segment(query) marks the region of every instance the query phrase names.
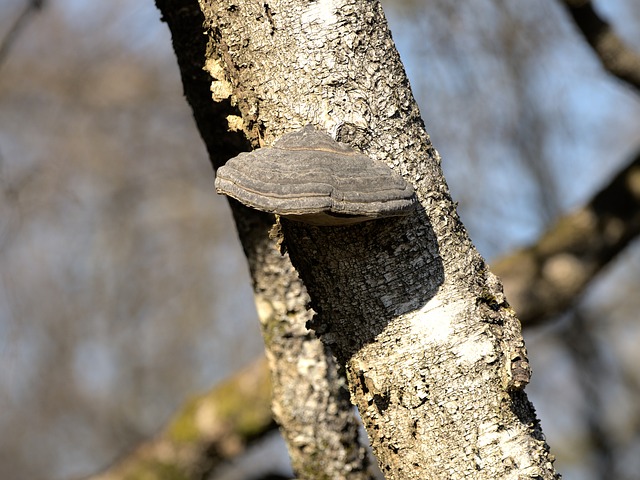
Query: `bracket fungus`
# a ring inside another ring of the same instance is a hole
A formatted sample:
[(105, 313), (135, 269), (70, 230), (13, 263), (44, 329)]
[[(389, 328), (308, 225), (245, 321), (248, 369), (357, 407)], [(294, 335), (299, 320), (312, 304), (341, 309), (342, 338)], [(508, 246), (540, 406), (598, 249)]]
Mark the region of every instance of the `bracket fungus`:
[(387, 217), (408, 215), (415, 207), (417, 200), (412, 186), (383, 162), (371, 158), (317, 130), (310, 124), (303, 129), (284, 135), (270, 148), (261, 148), (251, 152), (244, 152), (231, 159), (217, 171), (215, 183), (216, 192), (229, 196), (252, 208), (276, 214), (289, 219), (315, 225), (345, 225)]

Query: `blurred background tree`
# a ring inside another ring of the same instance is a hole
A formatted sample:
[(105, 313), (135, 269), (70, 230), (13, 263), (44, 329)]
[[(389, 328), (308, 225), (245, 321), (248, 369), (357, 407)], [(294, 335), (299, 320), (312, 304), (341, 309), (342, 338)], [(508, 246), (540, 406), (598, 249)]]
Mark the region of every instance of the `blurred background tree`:
[[(169, 34), (152, 2), (65, 0), (3, 0), (0, 9), (0, 243), (0, 479), (62, 479), (94, 473), (156, 432), (186, 399), (210, 387), (261, 355), (261, 340), (246, 267), (224, 199), (214, 196), (212, 170), (183, 96)], [(533, 8), (502, 0), (460, 3), (447, 0), (407, 0), (383, 3), (431, 138), (443, 157), (443, 167), (463, 219), (477, 247), (490, 263), (522, 246), (532, 244), (561, 215), (583, 205), (640, 150), (640, 99), (633, 89), (605, 71), (558, 0), (542, 0)], [(640, 470), (639, 325), (640, 251), (636, 240), (598, 275), (572, 308), (524, 331), (535, 375), (527, 390), (538, 409), (547, 438), (558, 459), (557, 467), (567, 479), (636, 478)], [(216, 472), (215, 478), (249, 478), (253, 473), (287, 468), (286, 454), (277, 438), (270, 438), (226, 472)], [(596, 1), (596, 9), (628, 44), (640, 52), (640, 4), (631, 0)]]

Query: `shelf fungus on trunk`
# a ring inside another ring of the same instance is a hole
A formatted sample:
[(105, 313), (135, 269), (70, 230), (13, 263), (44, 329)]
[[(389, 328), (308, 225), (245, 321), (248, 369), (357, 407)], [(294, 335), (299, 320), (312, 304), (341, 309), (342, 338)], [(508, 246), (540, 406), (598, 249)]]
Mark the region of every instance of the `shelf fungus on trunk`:
[(387, 217), (408, 215), (416, 206), (416, 196), (412, 186), (385, 164), (358, 152), (346, 144), (335, 141), (328, 134), (318, 131), (310, 124), (300, 130), (284, 135), (273, 146), (239, 154), (218, 169), (215, 182), (216, 192), (229, 196), (252, 208), (276, 214), (289, 219), (315, 225), (345, 225)]

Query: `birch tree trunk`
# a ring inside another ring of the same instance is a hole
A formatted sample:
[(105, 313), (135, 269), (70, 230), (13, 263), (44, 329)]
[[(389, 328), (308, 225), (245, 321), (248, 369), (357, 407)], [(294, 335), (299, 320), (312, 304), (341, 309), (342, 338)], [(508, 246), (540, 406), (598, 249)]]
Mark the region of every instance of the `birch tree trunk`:
[[(254, 211), (232, 201), (230, 205), (235, 219), (239, 237), (249, 264), (258, 314), (261, 322), (272, 382), (272, 409), (287, 444), (293, 468), (300, 478), (314, 478), (367, 480), (373, 478), (364, 442), (359, 436), (359, 424), (350, 401), (345, 379), (330, 352), (305, 326), (312, 314), (307, 310), (308, 295), (287, 255), (281, 255), (277, 240), (268, 235), (275, 220), (273, 216)], [(257, 106), (252, 98), (235, 90), (231, 82), (237, 83), (237, 68), (231, 63), (227, 65), (229, 50), (225, 40), (216, 37), (218, 30), (215, 26), (209, 30), (210, 36), (203, 36), (205, 19), (210, 24), (216, 17), (196, 0), (155, 0), (157, 5), (170, 29), (186, 96), (214, 167), (219, 167), (228, 159), (243, 151), (259, 146), (258, 117), (253, 110)], [(216, 5), (228, 14), (236, 8), (232, 3)]]
[[(463, 478), (492, 479), (558, 478), (533, 408), (523, 390), (529, 379), (529, 369), (519, 323), (502, 292), (502, 287), (471, 243), (459, 219), (440, 168), (440, 157), (429, 141), (379, 3), (368, 0), (246, 0), (200, 1), (208, 45), (201, 62), (208, 73), (212, 107), (202, 107), (203, 97), (190, 93), (191, 88), (204, 89), (189, 84), (200, 73), (187, 69), (180, 49), (200, 44), (202, 39), (185, 35), (184, 13), (194, 2), (157, 2), (172, 30), (187, 94), (215, 166), (242, 149), (270, 144), (285, 133), (310, 123), (388, 165), (414, 184), (421, 206), (411, 217), (375, 221), (348, 227), (313, 227), (283, 220), (284, 242), (309, 293), (316, 315), (310, 324), (347, 370), (351, 400), (357, 405), (382, 470), (388, 479)], [(292, 380), (328, 389), (310, 402), (329, 428), (340, 430), (326, 415), (348, 410), (340, 401), (340, 387), (322, 347), (305, 348), (312, 339), (299, 330), (306, 313), (300, 306), (307, 295), (286, 261), (274, 258), (265, 234), (269, 217), (255, 214), (232, 202), (240, 234), (250, 264), (267, 344), (275, 372), (292, 367), (297, 376), (286, 377), (274, 372), (274, 395), (291, 400), (285, 392)], [(318, 448), (317, 437), (325, 429), (294, 424), (303, 418), (289, 414), (300, 407), (276, 400), (275, 413), (282, 425), (300, 478), (357, 478), (348, 474), (349, 467), (362, 473), (366, 468), (354, 435), (355, 455), (344, 436), (336, 443), (343, 458), (354, 462), (339, 475), (313, 473), (294, 457), (308, 444), (314, 454), (329, 454), (333, 447)], [(289, 323), (290, 329), (304, 342), (288, 352), (287, 335), (270, 335)], [(314, 350), (312, 359), (295, 359), (290, 354)], [(305, 388), (296, 395), (318, 395), (317, 388)], [(302, 448), (292, 430), (303, 432)]]

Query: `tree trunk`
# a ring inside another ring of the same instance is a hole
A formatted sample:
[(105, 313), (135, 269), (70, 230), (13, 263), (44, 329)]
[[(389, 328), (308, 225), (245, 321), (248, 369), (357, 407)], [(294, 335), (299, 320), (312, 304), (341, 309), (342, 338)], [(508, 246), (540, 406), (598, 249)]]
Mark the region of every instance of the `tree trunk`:
[[(372, 479), (364, 442), (359, 438), (358, 421), (350, 402), (344, 375), (340, 374), (331, 353), (305, 326), (311, 315), (306, 306), (309, 300), (306, 290), (286, 255), (281, 255), (276, 241), (268, 234), (275, 217), (251, 210), (231, 200), (231, 207), (252, 277), (256, 304), (262, 327), (266, 350), (270, 365), (272, 385), (272, 410), (286, 441), (294, 469), (301, 478), (354, 479)], [(157, 0), (156, 3), (171, 31), (186, 96), (193, 110), (196, 122), (215, 169), (240, 152), (259, 145), (256, 116), (250, 113), (253, 107), (247, 96), (225, 97), (224, 92), (236, 71), (227, 69), (224, 59), (230, 55), (226, 44), (203, 35), (205, 18), (203, 10), (196, 0)], [(233, 123), (242, 116), (247, 119), (243, 129), (234, 130)], [(228, 13), (233, 9), (232, 3), (218, 6)], [(205, 9), (209, 23), (214, 18), (211, 11)], [(218, 32), (218, 28), (211, 28), (210, 35)]]
[[(533, 408), (522, 391), (530, 376), (518, 320), (504, 298), (501, 287), (471, 243), (457, 215), (441, 171), (439, 157), (429, 141), (379, 3), (363, 0), (201, 1), (207, 44), (205, 67), (212, 79), (210, 86), (215, 120), (207, 122), (195, 115), (215, 164), (232, 153), (228, 142), (245, 137), (252, 146), (269, 145), (282, 134), (311, 123), (395, 169), (414, 184), (421, 206), (412, 217), (374, 221), (348, 227), (312, 227), (282, 220), (285, 243), (318, 312), (311, 325), (347, 368), (352, 401), (358, 406), (380, 465), (388, 479), (463, 478), (557, 478)], [(259, 301), (266, 301), (270, 307), (261, 309), (263, 322), (275, 313), (283, 325), (290, 311), (299, 328), (304, 315), (300, 307), (304, 292), (285, 260), (272, 259), (265, 236), (265, 216), (257, 216), (232, 203), (252, 272)], [(171, 27), (170, 12), (179, 13), (178, 2), (157, 1)], [(289, 348), (275, 346), (287, 336), (270, 337), (267, 327), (268, 350)], [(296, 471), (301, 478), (324, 478), (321, 474), (304, 471), (299, 464)], [(297, 361), (297, 373), (314, 374), (308, 362)], [(290, 451), (296, 449), (294, 438), (288, 434)], [(181, 22), (173, 22), (175, 41)], [(222, 141), (222, 155), (213, 147)], [(297, 407), (281, 404), (289, 413)], [(215, 122), (216, 133), (206, 127)], [(184, 90), (190, 95), (187, 77)]]

